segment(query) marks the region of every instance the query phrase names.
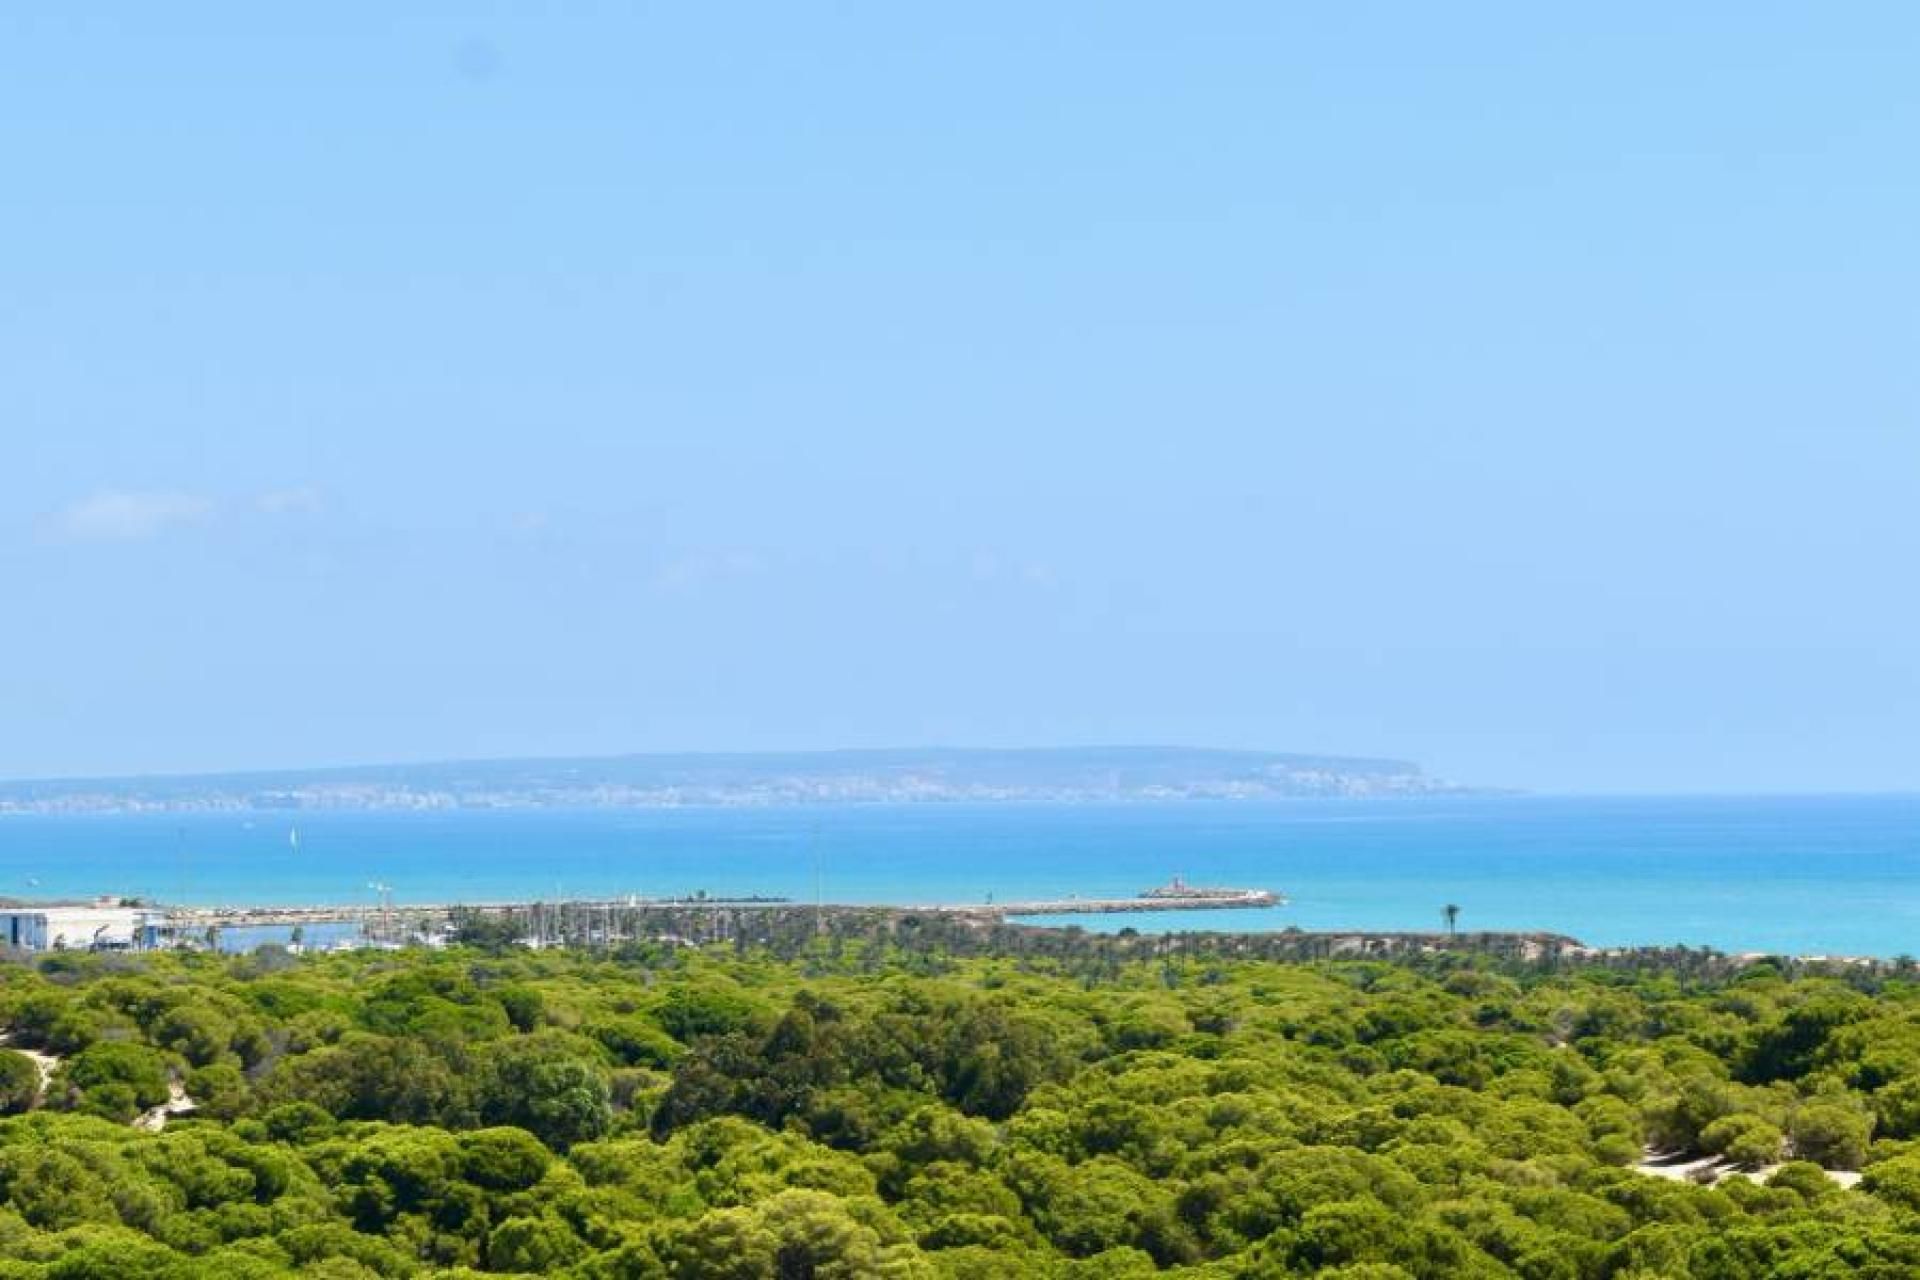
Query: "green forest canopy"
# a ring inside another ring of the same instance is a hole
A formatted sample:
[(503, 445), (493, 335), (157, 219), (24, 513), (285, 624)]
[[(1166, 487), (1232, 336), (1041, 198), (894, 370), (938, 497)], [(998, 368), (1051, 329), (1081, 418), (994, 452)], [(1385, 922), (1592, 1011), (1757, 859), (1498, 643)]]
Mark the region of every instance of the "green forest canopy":
[[(288, 957), (58, 955), (0, 965), (0, 1017), (13, 1045), (60, 1059), (46, 1090), (25, 1053), (0, 1051), (0, 1277), (349, 1277), (528, 1273), (603, 1278), (1054, 1277), (1687, 1277), (1729, 1279), (1920, 1275), (1920, 989), (1901, 972), (1806, 977), (1769, 963), (1707, 974), (1683, 966), (1542, 971), (1459, 953), (1406, 961), (1279, 961), (1116, 954), (1097, 941), (1034, 955), (975, 955), (878, 938), (815, 938), (779, 957), (752, 949), (633, 947), (616, 954), (498, 948)], [(1708, 1187), (1633, 1170), (1646, 1146), (1709, 1153), (1761, 1172)], [(199, 1109), (152, 1133), (128, 1123), (182, 1084)], [(1863, 1169), (1857, 1190), (1835, 1185), (1832, 1169)]]

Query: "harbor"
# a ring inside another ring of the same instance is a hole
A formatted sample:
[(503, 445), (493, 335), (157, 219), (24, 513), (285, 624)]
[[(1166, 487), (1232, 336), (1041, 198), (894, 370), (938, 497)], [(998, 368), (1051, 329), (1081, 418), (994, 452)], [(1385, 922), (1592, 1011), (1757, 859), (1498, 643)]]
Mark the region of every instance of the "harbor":
[[(1422, 930), (1443, 927), (1442, 906), (1459, 903), (1461, 930), (1540, 927), (1613, 946), (1656, 945), (1682, 938), (1733, 953), (1896, 955), (1914, 950), (1911, 922), (1897, 913), (1853, 909), (1862, 901), (1890, 900), (1920, 872), (1920, 804), (1911, 797), (1637, 800), (1490, 796), (1429, 802), (1014, 807), (929, 805), (838, 809), (479, 812), (427, 815), (300, 813), (297, 850), (281, 815), (0, 817), (0, 891), (21, 899), (83, 901), (101, 893), (181, 910), (304, 909), (310, 918), (378, 921), (385, 902), (413, 904), (654, 903), (704, 890), (715, 899), (778, 894), (799, 903), (971, 907), (983, 918), (1039, 899), (1071, 910), (1032, 918), (1095, 929)], [(1287, 903), (1268, 909), (1087, 913), (1070, 899), (1128, 899), (1178, 873), (1191, 883), (1280, 890)], [(1742, 867), (1738, 894), (1730, 894), (1727, 867)]]
[(869, 911), (950, 916), (994, 921), (1017, 917), (1271, 908), (1287, 902), (1283, 894), (1263, 889), (1189, 887), (1177, 877), (1170, 884), (1129, 897), (1080, 897), (930, 904), (796, 902), (788, 897), (691, 895), (656, 898), (628, 895), (610, 898), (578, 898), (550, 901), (408, 904), (385, 901), (375, 905), (228, 906), (177, 907), (166, 911), (165, 931), (186, 939), (202, 937), (207, 930), (264, 929), (359, 924), (369, 937), (394, 939), (443, 936), (459, 918), (524, 919), (532, 924), (535, 938), (549, 921), (559, 932), (616, 932), (619, 921), (649, 911), (720, 915), (800, 906), (833, 911)]
[(397, 903), (383, 884), (378, 902), (367, 904), (235, 905), (166, 906), (105, 898), (84, 902), (12, 903), (0, 909), (0, 942), (25, 950), (133, 950), (216, 946), (221, 936), (258, 936), (261, 941), (302, 942), (309, 933), (324, 933), (338, 944), (444, 943), (462, 923), (480, 920), (520, 929), (532, 945), (577, 939), (595, 944), (657, 935), (661, 913), (682, 920), (721, 922), (741, 914), (781, 909), (943, 916), (979, 922), (1001, 922), (1011, 918), (1204, 910), (1263, 909), (1285, 904), (1284, 895), (1265, 889), (1194, 887), (1179, 878), (1131, 897), (1073, 896), (943, 904), (799, 903), (788, 897), (755, 895), (720, 897), (703, 894), (650, 898), (633, 895), (539, 901), (464, 903)]
[[(784, 897), (688, 895), (491, 903), (169, 907), (112, 898), (32, 903), (0, 899), (0, 949), (27, 953), (209, 951), (244, 954), (265, 946), (303, 952), (447, 946), (603, 949), (713, 945), (789, 949), (809, 938), (936, 938), (957, 949), (1076, 947), (1086, 938), (1152, 947), (1155, 954), (1216, 947), (1220, 954), (1288, 960), (1373, 959), (1456, 950), (1477, 951), (1524, 963), (1616, 963), (1670, 957), (1672, 948), (1592, 946), (1554, 930), (1434, 931), (1352, 928), (1237, 931), (1233, 926), (1086, 933), (1057, 916), (1272, 908), (1288, 898), (1269, 889), (1193, 888), (1177, 882), (1127, 898), (1074, 897), (949, 904), (807, 903)], [(1827, 953), (1784, 957), (1831, 972), (1870, 971), (1909, 962)], [(1781, 953), (1696, 950), (1701, 962), (1731, 968), (1783, 959)]]

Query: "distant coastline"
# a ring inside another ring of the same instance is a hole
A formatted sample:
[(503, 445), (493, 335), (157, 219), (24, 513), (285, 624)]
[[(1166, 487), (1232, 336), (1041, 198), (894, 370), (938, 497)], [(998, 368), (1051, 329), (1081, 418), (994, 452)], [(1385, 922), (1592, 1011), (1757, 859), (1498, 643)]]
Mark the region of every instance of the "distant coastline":
[(1487, 794), (1430, 775), (1404, 760), (1236, 750), (1154, 747), (1038, 749), (890, 749), (792, 753), (662, 754), (384, 765), (242, 773), (0, 782), (0, 813), (69, 814), (276, 812), (374, 812), (957, 803), (1063, 804)]

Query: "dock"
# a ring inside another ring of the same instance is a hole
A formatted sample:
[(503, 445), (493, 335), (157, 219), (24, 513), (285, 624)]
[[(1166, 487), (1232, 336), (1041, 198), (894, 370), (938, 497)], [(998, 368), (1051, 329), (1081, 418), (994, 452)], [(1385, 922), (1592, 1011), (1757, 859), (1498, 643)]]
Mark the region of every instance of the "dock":
[(1153, 893), (1127, 898), (1068, 898), (938, 906), (924, 909), (952, 914), (1000, 918), (1051, 915), (1184, 911), (1190, 910), (1255, 909), (1284, 905), (1285, 898), (1271, 890), (1197, 890), (1178, 895)]
[(179, 937), (194, 937), (215, 930), (358, 924), (388, 936), (430, 934), (446, 929), (458, 914), (530, 919), (614, 920), (628, 913), (665, 910), (699, 913), (734, 913), (800, 907), (839, 911), (880, 911), (954, 916), (982, 921), (1017, 917), (1268, 908), (1285, 904), (1285, 896), (1265, 889), (1190, 889), (1176, 884), (1176, 891), (1155, 890), (1132, 897), (1068, 897), (949, 904), (799, 903), (784, 897), (710, 897), (701, 895), (659, 898), (630, 895), (608, 898), (476, 903), (257, 906), (251, 905), (175, 907), (167, 911), (165, 930)]

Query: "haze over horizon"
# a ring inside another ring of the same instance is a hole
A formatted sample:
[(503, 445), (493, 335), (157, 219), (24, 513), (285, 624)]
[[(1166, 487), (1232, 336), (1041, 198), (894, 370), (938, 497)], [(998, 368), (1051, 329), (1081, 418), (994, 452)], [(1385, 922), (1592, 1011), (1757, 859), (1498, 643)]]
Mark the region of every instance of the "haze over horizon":
[(1905, 161), (1920, 130), (1920, 11), (1874, 2), (1848, 10), (1628, 4), (1588, 13), (1506, 5), (1287, 13), (1243, 4), (1195, 15), (1134, 5), (756, 12), (748, 41), (724, 12), (591, 9), (566, 22), (475, 6), (56, 10), (0, 16), (0, 150), (10, 166), (0, 265), (0, 778), (84, 777), (636, 752), (1149, 742), (1398, 758), (1470, 784), (1587, 792), (1920, 790), (1920, 503), (1920, 175)]
[(266, 776), (317, 776), (389, 770), (512, 764), (542, 765), (578, 761), (701, 759), (716, 760), (749, 760), (759, 757), (802, 757), (826, 760), (840, 756), (908, 754), (1058, 754), (1064, 756), (1122, 750), (1320, 757), (1333, 761), (1402, 763), (1410, 766), (1446, 788), (1430, 794), (1501, 794), (1603, 798), (1662, 795), (1707, 797), (1717, 795), (1920, 795), (1920, 787), (1807, 789), (1753, 792), (1677, 788), (1664, 790), (1605, 790), (1570, 788), (1522, 788), (1496, 780), (1461, 778), (1439, 773), (1408, 757), (1380, 752), (1334, 754), (1263, 747), (1222, 747), (1195, 744), (1083, 743), (1010, 747), (994, 744), (970, 745), (940, 744), (746, 750), (708, 749), (684, 752), (671, 750), (538, 755), (460, 756), (342, 760), (303, 763), (266, 763), (227, 768), (146, 771), (115, 774), (26, 774), (0, 777), (0, 786), (47, 784), (135, 783)]

